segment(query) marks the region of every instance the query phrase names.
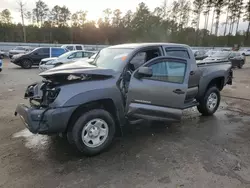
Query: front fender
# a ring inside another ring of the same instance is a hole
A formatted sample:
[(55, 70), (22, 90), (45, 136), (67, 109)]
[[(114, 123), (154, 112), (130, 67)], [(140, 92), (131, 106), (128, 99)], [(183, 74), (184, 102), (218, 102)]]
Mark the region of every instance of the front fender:
[(124, 109), (122, 95), (120, 91), (116, 88), (109, 88), (105, 89), (97, 89), (89, 91), (86, 91), (82, 93), (80, 93), (72, 97), (68, 100), (67, 100), (63, 106), (65, 107), (74, 106), (79, 106), (90, 102), (99, 101), (97, 100), (111, 99), (116, 107), (117, 113), (119, 120), (123, 121), (124, 119)]

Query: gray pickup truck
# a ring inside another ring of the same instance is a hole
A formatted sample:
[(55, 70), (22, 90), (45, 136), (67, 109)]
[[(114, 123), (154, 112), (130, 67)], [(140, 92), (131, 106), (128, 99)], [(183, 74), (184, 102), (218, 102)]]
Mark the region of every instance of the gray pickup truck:
[(19, 114), (25, 125), (32, 133), (47, 134), (63, 134), (67, 136), (69, 142), (74, 144), (78, 150), (82, 152), (86, 155), (96, 155), (109, 147), (116, 133), (121, 133), (123, 125), (129, 122), (142, 120), (168, 122), (169, 121), (180, 121), (183, 110), (189, 108), (196, 106), (201, 114), (206, 115), (212, 115), (217, 109), (220, 103), (220, 92), (226, 84), (232, 84), (232, 71), (230, 62), (222, 62), (202, 63), (197, 65), (195, 58), (189, 46), (180, 44), (158, 43), (142, 43), (140, 44), (125, 44), (108, 47), (100, 51), (92, 64), (85, 63), (74, 65), (74, 63), (60, 66), (44, 72), (39, 75), (45, 79), (40, 83), (35, 83), (28, 86), (24, 96), (30, 100), (30, 107), (23, 104), (19, 104), (16, 109), (15, 114)]

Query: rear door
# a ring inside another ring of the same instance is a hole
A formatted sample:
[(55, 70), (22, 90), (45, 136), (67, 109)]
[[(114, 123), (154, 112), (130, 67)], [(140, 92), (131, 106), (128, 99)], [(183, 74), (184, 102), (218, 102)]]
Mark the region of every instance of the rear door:
[(58, 57), (66, 52), (65, 49), (61, 48), (51, 48), (51, 57)]
[(164, 120), (162, 121), (181, 120), (182, 110), (188, 87), (188, 83), (189, 77), (190, 67), (187, 59), (183, 58), (165, 57), (159, 57), (146, 62), (143, 66), (151, 68), (153, 73), (151, 77), (138, 77), (138, 69), (132, 74), (127, 95), (126, 111), (128, 116), (147, 119), (152, 120)]
[(50, 48), (40, 48), (38, 49), (32, 53), (31, 58), (33, 60), (34, 64), (39, 64), (42, 59), (50, 57)]

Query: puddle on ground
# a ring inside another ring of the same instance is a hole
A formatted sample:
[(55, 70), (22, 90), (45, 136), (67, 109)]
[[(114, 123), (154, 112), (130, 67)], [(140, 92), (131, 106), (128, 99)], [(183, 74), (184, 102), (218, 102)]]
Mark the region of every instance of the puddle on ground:
[(50, 139), (48, 136), (36, 134), (31, 133), (28, 129), (25, 129), (13, 134), (14, 139), (15, 138), (24, 138), (25, 140), (25, 147), (29, 148), (30, 149), (46, 149), (48, 147)]

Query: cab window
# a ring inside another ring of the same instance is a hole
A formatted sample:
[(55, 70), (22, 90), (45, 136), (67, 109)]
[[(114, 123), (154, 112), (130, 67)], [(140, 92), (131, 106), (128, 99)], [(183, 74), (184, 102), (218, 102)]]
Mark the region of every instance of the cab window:
[(148, 79), (161, 81), (174, 83), (178, 83), (180, 84), (184, 82), (185, 75), (186, 69), (186, 64), (185, 62), (171, 61), (161, 61), (148, 66), (152, 68), (152, 72), (153, 72), (152, 76), (145, 79)]
[(72, 46), (67, 46), (66, 48), (71, 51), (75, 50), (74, 49), (74, 47)]
[(83, 50), (82, 47), (83, 46), (76, 46), (76, 50)]
[(190, 59), (190, 57), (188, 51), (184, 49), (178, 48), (165, 48), (166, 54), (166, 55), (171, 56), (183, 58)]

